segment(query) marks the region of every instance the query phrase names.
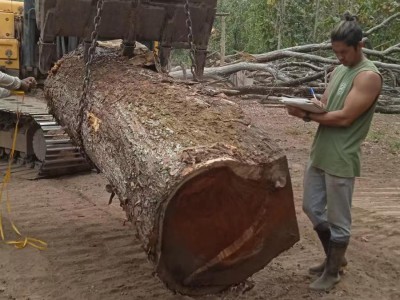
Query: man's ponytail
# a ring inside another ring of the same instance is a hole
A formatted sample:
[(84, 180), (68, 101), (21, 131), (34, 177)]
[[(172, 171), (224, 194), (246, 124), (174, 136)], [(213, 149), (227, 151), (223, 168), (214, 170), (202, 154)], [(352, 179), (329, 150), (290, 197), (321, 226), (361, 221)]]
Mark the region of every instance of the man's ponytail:
[(353, 15), (348, 11), (343, 14), (343, 20), (335, 27), (331, 33), (331, 42), (340, 41), (345, 42), (347, 46), (352, 46), (356, 47), (362, 39), (363, 35), (362, 30), (357, 21), (357, 16)]

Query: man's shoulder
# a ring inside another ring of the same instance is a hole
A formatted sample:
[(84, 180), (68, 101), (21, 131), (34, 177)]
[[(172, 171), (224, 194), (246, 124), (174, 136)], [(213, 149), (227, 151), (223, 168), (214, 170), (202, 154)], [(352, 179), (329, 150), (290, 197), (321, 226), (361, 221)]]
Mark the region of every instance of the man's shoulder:
[(373, 70), (362, 70), (356, 75), (355, 79), (355, 83), (360, 82), (365, 83), (369, 83), (374, 82), (381, 83), (382, 81), (380, 73), (377, 72)]
[(361, 91), (367, 91), (371, 94), (379, 94), (382, 88), (382, 84), (383, 84), (381, 75), (380, 74), (370, 70), (367, 70), (360, 72), (355, 78), (353, 82), (353, 87)]
[(359, 66), (354, 70), (356, 71), (356, 75), (355, 79), (362, 80), (366, 80), (381, 81), (382, 76), (375, 64), (370, 60), (366, 58), (359, 64)]

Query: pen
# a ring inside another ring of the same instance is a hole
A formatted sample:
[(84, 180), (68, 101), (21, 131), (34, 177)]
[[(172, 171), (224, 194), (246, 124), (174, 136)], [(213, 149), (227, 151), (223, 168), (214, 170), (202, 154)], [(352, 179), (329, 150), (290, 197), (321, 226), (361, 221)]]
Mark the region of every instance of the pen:
[(314, 91), (313, 88), (310, 88), (311, 93), (313, 96), (315, 100), (319, 101), (316, 96)]

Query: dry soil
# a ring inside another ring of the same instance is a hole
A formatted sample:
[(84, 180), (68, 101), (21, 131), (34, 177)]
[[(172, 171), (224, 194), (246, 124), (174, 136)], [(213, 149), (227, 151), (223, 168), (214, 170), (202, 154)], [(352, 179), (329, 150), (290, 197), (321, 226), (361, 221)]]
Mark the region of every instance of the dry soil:
[[(171, 293), (152, 273), (152, 268), (135, 237), (133, 228), (129, 224), (124, 225), (124, 214), (116, 203), (108, 206), (108, 195), (105, 191), (106, 179), (100, 174), (90, 174), (32, 181), (14, 177), (9, 187), (13, 219), (24, 235), (45, 240), (49, 245), (48, 251), (39, 251), (29, 247), (20, 251), (0, 242), (0, 299), (188, 299), (192, 298)], [(271, 136), (287, 153), (291, 170), (297, 214), (301, 235), (301, 239), (293, 248), (276, 258), (264, 269), (253, 276), (246, 285), (231, 289), (221, 294), (197, 298), (204, 299), (400, 299), (400, 167), (400, 115), (376, 115), (371, 131), (363, 147), (363, 175), (357, 180), (353, 206), (353, 234), (347, 255), (349, 263), (341, 282), (329, 293), (310, 292), (307, 287), (314, 278), (307, 273), (307, 268), (323, 258), (321, 247), (309, 221), (301, 210), (302, 177), (316, 125), (289, 117), (283, 108), (264, 106), (252, 101), (243, 101), (241, 104), (253, 123), (268, 130)], [(7, 220), (4, 220), (7, 240), (15, 238)]]

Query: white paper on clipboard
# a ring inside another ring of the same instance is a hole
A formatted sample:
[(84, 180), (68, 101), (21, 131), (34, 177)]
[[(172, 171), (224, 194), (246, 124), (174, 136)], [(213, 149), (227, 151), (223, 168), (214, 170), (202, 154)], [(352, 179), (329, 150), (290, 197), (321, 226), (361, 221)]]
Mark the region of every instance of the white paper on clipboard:
[(308, 111), (314, 113), (323, 113), (327, 112), (326, 110), (312, 101), (308, 99), (304, 98), (293, 98), (283, 97), (280, 101), (284, 104), (288, 106), (292, 106), (297, 107), (306, 111)]

